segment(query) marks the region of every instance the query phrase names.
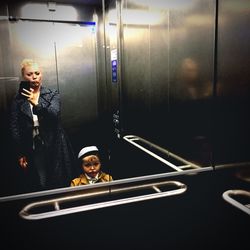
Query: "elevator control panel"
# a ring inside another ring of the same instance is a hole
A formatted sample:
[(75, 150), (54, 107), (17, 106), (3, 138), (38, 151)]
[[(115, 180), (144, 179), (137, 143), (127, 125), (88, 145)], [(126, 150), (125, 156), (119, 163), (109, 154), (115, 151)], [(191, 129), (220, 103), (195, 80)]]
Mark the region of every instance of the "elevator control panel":
[(113, 114), (113, 119), (114, 131), (118, 139), (119, 137), (119, 140), (121, 136), (120, 131), (120, 119), (119, 110), (118, 110), (114, 113)]
[(118, 63), (117, 60), (117, 49), (112, 49), (111, 52), (111, 67), (112, 73), (111, 77), (112, 79), (112, 83), (117, 83), (117, 68), (118, 70), (117, 63)]

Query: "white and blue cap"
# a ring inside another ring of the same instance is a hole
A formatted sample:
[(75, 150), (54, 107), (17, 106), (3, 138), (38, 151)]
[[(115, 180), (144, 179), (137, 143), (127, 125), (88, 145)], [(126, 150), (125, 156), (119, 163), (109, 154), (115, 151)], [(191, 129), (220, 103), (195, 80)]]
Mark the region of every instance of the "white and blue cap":
[(98, 153), (99, 150), (98, 149), (96, 146), (89, 146), (82, 148), (79, 153), (78, 155), (78, 159), (80, 159), (88, 155), (94, 154)]

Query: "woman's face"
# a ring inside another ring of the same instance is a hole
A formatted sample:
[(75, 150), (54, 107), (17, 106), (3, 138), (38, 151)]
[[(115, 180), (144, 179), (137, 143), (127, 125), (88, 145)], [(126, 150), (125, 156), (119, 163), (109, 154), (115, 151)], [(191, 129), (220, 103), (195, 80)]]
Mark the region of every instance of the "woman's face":
[(39, 88), (41, 84), (42, 79), (42, 75), (41, 70), (40, 70), (38, 65), (36, 64), (31, 64), (33, 65), (25, 66), (23, 72), (23, 76), (24, 80), (30, 81), (31, 85), (31, 88)]
[(98, 156), (94, 155), (90, 155), (85, 157), (82, 159), (82, 167), (85, 173), (89, 176), (93, 178), (97, 175), (100, 170), (101, 166), (100, 160)]

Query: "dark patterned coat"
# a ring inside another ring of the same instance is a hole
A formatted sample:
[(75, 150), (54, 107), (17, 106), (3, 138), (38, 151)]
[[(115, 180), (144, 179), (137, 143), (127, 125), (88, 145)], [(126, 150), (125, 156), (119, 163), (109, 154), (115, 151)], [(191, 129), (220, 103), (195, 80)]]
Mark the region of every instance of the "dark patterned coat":
[[(49, 159), (50, 181), (52, 187), (58, 187), (69, 186), (72, 179), (75, 175), (74, 166), (74, 153), (71, 145), (62, 127), (60, 117), (60, 99), (58, 91), (41, 86), (38, 105), (33, 108), (33, 113), (38, 116), (39, 124), (39, 132), (44, 142)], [(32, 159), (33, 147), (33, 119), (29, 102), (24, 97), (19, 94), (17, 94), (12, 103), (10, 119), (10, 127), (15, 151), (17, 158), (25, 155), (28, 159)]]

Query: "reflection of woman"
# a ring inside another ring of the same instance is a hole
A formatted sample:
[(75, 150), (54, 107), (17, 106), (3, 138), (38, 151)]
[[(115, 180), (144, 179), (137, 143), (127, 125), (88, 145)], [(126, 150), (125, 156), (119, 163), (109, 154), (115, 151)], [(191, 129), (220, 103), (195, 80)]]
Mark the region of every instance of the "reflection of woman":
[(200, 99), (209, 98), (212, 94), (212, 85), (210, 82), (206, 82), (202, 81), (200, 73), (201, 73), (200, 66), (197, 61), (192, 58), (187, 57), (189, 58), (184, 58), (181, 65), (181, 70), (180, 74), (181, 78), (181, 82), (183, 89), (184, 87), (183, 92), (180, 93), (182, 99), (196, 100)]
[(29, 59), (24, 59), (21, 65), (22, 76), (24, 80), (29, 81), (30, 86), (29, 90), (23, 89), (16, 96), (13, 101), (11, 109), (10, 126), (19, 166), (25, 172), (26, 178), (25, 186), (31, 185), (30, 191), (52, 188), (55, 187), (68, 186), (73, 175), (73, 165), (74, 155), (60, 122), (60, 104), (59, 93), (55, 90), (50, 89), (42, 86), (42, 72), (37, 63)]

